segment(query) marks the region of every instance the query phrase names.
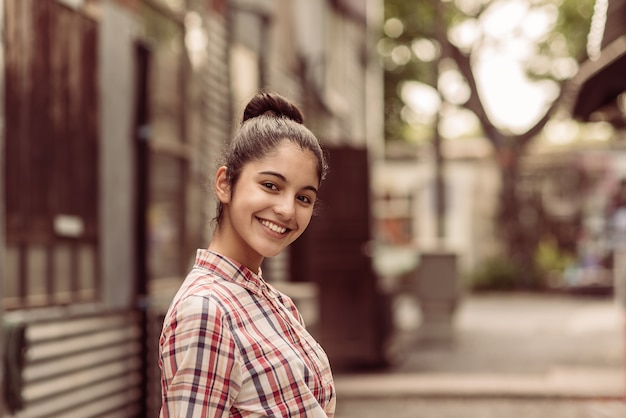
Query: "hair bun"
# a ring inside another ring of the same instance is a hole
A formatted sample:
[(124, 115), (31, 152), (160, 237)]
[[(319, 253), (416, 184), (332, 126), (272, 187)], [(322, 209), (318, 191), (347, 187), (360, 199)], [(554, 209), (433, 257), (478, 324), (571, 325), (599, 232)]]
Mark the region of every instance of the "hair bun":
[(294, 121), (300, 124), (304, 122), (303, 114), (297, 106), (284, 97), (275, 93), (263, 92), (254, 96), (247, 105), (244, 111), (243, 116), (242, 123), (248, 120), (262, 115), (266, 115), (276, 117), (285, 117)]

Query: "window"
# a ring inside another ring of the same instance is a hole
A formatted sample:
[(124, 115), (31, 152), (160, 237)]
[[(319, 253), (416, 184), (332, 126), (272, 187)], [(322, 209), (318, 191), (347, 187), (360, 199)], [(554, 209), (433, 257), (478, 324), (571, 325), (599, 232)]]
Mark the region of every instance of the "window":
[(96, 62), (97, 27), (94, 21), (53, 1), (27, 0), (8, 0), (5, 4), (5, 73), (6, 149), (4, 169), (6, 211), (7, 261), (2, 304), (7, 309), (68, 303), (96, 299), (98, 286), (97, 252), (98, 194), (98, 98)]
[(185, 216), (187, 193), (187, 173), (190, 156), (190, 145), (188, 139), (188, 122), (196, 109), (188, 107), (190, 70), (185, 48), (185, 30), (181, 10), (175, 8), (177, 1), (166, 1), (172, 11), (158, 6), (157, 2), (151, 1), (143, 4), (141, 11), (145, 37), (149, 44), (151, 61), (148, 73), (148, 101), (150, 132), (150, 147), (148, 180), (147, 231), (147, 253), (148, 273), (150, 280), (182, 278), (188, 267), (186, 263), (190, 252), (186, 240)]

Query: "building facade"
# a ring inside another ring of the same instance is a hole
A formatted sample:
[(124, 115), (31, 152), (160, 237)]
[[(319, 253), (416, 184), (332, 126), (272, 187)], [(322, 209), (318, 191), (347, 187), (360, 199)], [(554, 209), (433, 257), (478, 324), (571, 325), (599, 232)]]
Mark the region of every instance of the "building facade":
[[(302, 305), (320, 341), (329, 347), (329, 356), (338, 365), (372, 364), (382, 361), (382, 324), (376, 325), (379, 304), (375, 277), (361, 248), (369, 238), (369, 161), (382, 143), (381, 75), (373, 47), (381, 12), (377, 2), (252, 0), (2, 0), (2, 89), (2, 213), (2, 288), (4, 416), (99, 416), (106, 413), (118, 416), (155, 416), (159, 407), (156, 347), (162, 312), (190, 266), (195, 249), (209, 244), (215, 203), (210, 186), (215, 161), (239, 120), (243, 104), (260, 89), (271, 89), (289, 97), (302, 106), (307, 124), (322, 142), (336, 168), (321, 196), (330, 208), (313, 221), (310, 234), (301, 245), (263, 266), (269, 280), (278, 283)], [(337, 225), (346, 225), (346, 240), (337, 240), (343, 259), (332, 260), (336, 253), (327, 245)], [(348, 205), (343, 199), (346, 189), (358, 191), (359, 206)]]

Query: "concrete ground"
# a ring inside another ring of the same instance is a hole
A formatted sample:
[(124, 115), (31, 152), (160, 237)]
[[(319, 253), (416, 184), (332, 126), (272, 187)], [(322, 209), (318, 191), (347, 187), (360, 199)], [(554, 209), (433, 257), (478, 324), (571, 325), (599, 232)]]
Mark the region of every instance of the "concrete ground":
[(626, 410), (623, 403), (616, 401), (550, 400), (516, 399), (433, 399), (416, 398), (412, 399), (392, 399), (362, 400), (358, 402), (351, 400), (339, 405), (335, 418), (475, 418), (622, 418), (626, 416)]
[(410, 300), (399, 301), (395, 310), (397, 329), (389, 347), (391, 366), (386, 370), (364, 373), (344, 373), (336, 375), (338, 397), (337, 418), (418, 417), (448, 418), (523, 418), (527, 417), (566, 418), (626, 418), (625, 388), (626, 372), (624, 365), (625, 347), (624, 311), (610, 297), (528, 294), (490, 294), (465, 296), (456, 313), (452, 324), (452, 340), (432, 342), (423, 335), (424, 324)]

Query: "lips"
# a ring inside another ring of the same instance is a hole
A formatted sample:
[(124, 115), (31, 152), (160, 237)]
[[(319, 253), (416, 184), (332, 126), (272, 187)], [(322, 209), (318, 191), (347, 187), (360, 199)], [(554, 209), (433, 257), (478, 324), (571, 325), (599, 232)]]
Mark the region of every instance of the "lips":
[(289, 230), (286, 228), (269, 221), (264, 219), (260, 219), (260, 223), (264, 226), (272, 231), (277, 233), (279, 234), (283, 234), (287, 232)]

